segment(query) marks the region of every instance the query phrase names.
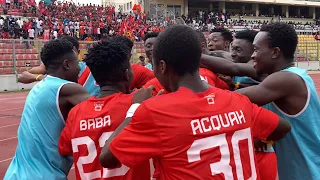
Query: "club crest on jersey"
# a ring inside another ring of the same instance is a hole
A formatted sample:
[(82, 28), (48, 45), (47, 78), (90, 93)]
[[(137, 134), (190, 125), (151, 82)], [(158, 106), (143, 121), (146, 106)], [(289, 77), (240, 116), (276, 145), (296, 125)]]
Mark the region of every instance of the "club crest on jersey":
[(209, 105), (211, 105), (215, 103), (214, 100), (215, 96), (216, 95), (212, 93), (212, 94), (209, 95), (204, 98), (207, 98), (207, 101)]
[(101, 111), (104, 105), (102, 101), (96, 101), (98, 102), (94, 102), (94, 111)]

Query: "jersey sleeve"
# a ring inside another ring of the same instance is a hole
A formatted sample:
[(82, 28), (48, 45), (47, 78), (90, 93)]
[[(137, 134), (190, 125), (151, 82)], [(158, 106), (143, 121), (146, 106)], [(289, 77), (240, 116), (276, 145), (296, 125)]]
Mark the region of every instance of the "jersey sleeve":
[(133, 89), (142, 87), (144, 85), (150, 80), (154, 78), (154, 75), (152, 71), (142, 66), (135, 64), (133, 64), (132, 66), (132, 70), (134, 75), (131, 85), (130, 86), (131, 91)]
[(162, 154), (161, 143), (160, 135), (156, 126), (154, 123), (151, 112), (146, 108), (143, 103), (136, 111), (134, 115), (130, 124), (110, 143), (110, 150), (119, 161), (123, 164), (129, 167), (133, 167), (140, 164), (149, 159), (153, 157), (158, 156)]
[(279, 116), (276, 114), (270, 111), (260, 107), (254, 104), (252, 104), (252, 110), (253, 116), (252, 129), (253, 137), (257, 138), (261, 140), (264, 140), (275, 130), (279, 123)]
[(143, 88), (147, 88), (152, 85), (154, 86), (154, 89), (152, 91), (153, 96), (156, 96), (160, 90), (164, 90), (165, 91), (161, 94), (166, 94), (168, 93), (165, 89), (156, 78), (153, 78), (153, 79), (147, 82), (143, 87)]
[(74, 114), (73, 110), (71, 110), (68, 116), (67, 120), (66, 125), (62, 131), (60, 135), (59, 143), (58, 145), (59, 153), (63, 155), (66, 155), (71, 156), (73, 154), (71, 142), (71, 135), (72, 119), (74, 118)]

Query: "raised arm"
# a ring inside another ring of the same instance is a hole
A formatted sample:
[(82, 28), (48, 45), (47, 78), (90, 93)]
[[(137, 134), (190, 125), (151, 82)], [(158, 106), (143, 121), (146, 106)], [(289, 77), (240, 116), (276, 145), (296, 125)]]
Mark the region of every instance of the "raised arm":
[(253, 67), (252, 65), (244, 63), (235, 63), (224, 58), (202, 54), (201, 61), (202, 64), (209, 69), (215, 73), (219, 73), (230, 76), (247, 76), (257, 79), (257, 76), (256, 71)]
[(296, 88), (301, 86), (301, 83), (303, 83), (302, 79), (298, 76), (292, 73), (286, 72), (278, 72), (270, 75), (258, 85), (245, 88), (237, 90), (237, 92), (246, 96), (250, 99), (250, 101), (260, 106), (270, 103), (290, 95), (295, 92)]

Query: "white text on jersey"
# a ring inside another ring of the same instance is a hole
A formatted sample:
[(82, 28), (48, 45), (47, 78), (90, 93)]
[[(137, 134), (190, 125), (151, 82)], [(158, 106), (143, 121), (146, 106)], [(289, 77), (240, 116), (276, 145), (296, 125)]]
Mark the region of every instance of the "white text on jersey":
[(86, 130), (99, 128), (107, 126), (111, 126), (111, 120), (110, 115), (106, 115), (108, 116), (94, 118), (85, 120), (80, 120), (80, 131), (84, 131)]
[(210, 131), (219, 130), (222, 128), (225, 128), (239, 124), (242, 124), (246, 122), (243, 112), (241, 110), (239, 111), (235, 111), (221, 114), (215, 115), (208, 117), (204, 117), (200, 119), (196, 119), (191, 121), (190, 124), (194, 135), (201, 133), (205, 133)]

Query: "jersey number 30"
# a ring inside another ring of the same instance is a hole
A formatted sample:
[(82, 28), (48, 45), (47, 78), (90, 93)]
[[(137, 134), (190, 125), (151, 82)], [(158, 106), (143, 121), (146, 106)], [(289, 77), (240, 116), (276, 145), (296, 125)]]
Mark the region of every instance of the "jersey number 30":
[[(221, 157), (220, 161), (210, 164), (211, 173), (213, 176), (221, 173), (224, 174), (225, 180), (233, 180), (234, 176), (232, 172), (232, 168), (230, 165), (230, 152), (228, 144), (226, 137), (226, 133), (217, 135), (197, 140), (195, 140), (187, 152), (188, 159), (189, 163), (195, 162), (201, 160), (200, 153), (201, 151), (216, 147), (220, 147)], [(233, 153), (236, 166), (236, 173), (237, 179), (244, 179), (243, 171), (241, 162), (239, 144), (238, 144), (240, 140), (248, 140), (249, 148), (250, 163), (252, 175), (248, 180), (255, 180), (257, 177), (255, 165), (250, 128), (241, 130), (237, 131), (233, 134), (231, 140)]]
[[(85, 137), (81, 137), (73, 139), (72, 140), (72, 148), (74, 153), (79, 152), (78, 147), (80, 145), (86, 145), (88, 149), (88, 154), (87, 156), (79, 157), (78, 161), (77, 161), (76, 165), (78, 169), (81, 179), (92, 179), (101, 178), (101, 171), (97, 170), (93, 172), (88, 173), (84, 173), (83, 165), (92, 163), (97, 157), (97, 152), (96, 148), (95, 143), (89, 136), (83, 136)], [(103, 171), (102, 178), (108, 178), (116, 176), (123, 176), (127, 173), (129, 169), (127, 166), (123, 165), (122, 166), (118, 168), (112, 169), (103, 168)], [(110, 137), (113, 132), (104, 132), (99, 139), (99, 145), (101, 149), (104, 145), (106, 140)]]

